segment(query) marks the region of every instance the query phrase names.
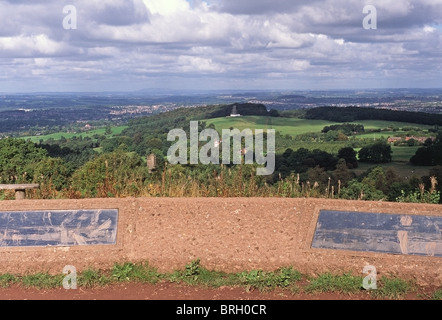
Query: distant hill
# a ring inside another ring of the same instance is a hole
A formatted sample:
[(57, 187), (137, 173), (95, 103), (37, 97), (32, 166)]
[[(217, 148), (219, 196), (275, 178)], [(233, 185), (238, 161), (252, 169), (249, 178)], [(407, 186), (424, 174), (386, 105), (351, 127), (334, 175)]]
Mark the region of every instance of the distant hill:
[(236, 103), (227, 105), (219, 106), (213, 111), (208, 113), (207, 119), (217, 118), (222, 117), (230, 116), (234, 107), (235, 107), (238, 114), (245, 116), (257, 115), (258, 116), (271, 116), (280, 115), (277, 113), (268, 111), (265, 105), (261, 104), (247, 103)]
[(120, 135), (110, 139), (103, 143), (103, 147), (105, 151), (112, 151), (120, 145), (124, 144), (128, 149), (128, 151), (135, 151), (142, 155), (155, 149), (160, 149), (165, 155), (170, 144), (166, 142), (168, 132), (173, 129), (180, 128), (188, 132), (191, 121), (199, 121), (199, 130), (205, 129), (206, 121), (210, 119), (230, 116), (235, 106), (238, 114), (245, 116), (279, 116), (278, 112), (274, 110), (268, 111), (265, 105), (261, 104), (245, 103), (235, 103), (226, 105), (215, 105), (203, 107), (185, 107), (147, 117), (141, 117), (129, 121), (128, 128), (123, 131)]
[(305, 119), (318, 120), (326, 120), (338, 122), (351, 122), (361, 120), (379, 120), (403, 122), (430, 125), (442, 125), (442, 114), (438, 114), (421, 112), (399, 111), (386, 109), (381, 109), (357, 107), (319, 107), (306, 110), (304, 117)]
[(265, 105), (252, 103), (233, 103), (235, 104), (219, 105), (213, 105), (202, 107), (190, 107), (192, 108), (185, 107), (147, 117), (143, 117), (131, 120), (129, 126), (149, 126), (154, 123), (157, 128), (166, 125), (170, 128), (176, 128), (176, 125), (181, 125), (189, 124), (189, 121), (201, 121), (214, 118), (227, 117), (231, 115), (235, 106), (237, 111), (240, 115), (249, 116), (279, 116), (278, 112), (274, 110), (268, 111)]

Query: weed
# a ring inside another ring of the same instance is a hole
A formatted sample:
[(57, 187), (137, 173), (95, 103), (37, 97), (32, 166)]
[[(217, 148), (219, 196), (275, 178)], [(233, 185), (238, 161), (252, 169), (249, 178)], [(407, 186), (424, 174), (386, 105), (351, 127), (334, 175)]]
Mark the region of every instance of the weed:
[(436, 290), (430, 298), (432, 300), (442, 300), (442, 288), (441, 288), (437, 290)]
[(358, 276), (354, 276), (348, 273), (341, 275), (334, 275), (330, 273), (327, 273), (319, 275), (319, 276), (310, 280), (312, 281), (306, 286), (305, 291), (309, 293), (335, 292), (351, 294), (356, 293), (361, 291), (362, 277)]
[(112, 278), (118, 281), (136, 281), (155, 284), (162, 278), (162, 275), (158, 273), (156, 269), (150, 267), (148, 263), (140, 263), (136, 264), (130, 263), (126, 263), (121, 265), (116, 263), (112, 269)]
[(241, 284), (246, 286), (247, 290), (256, 289), (260, 291), (271, 290), (277, 288), (286, 288), (291, 286), (294, 290), (295, 282), (296, 282), (302, 279), (302, 275), (297, 271), (290, 267), (285, 268), (281, 268), (274, 272), (265, 272), (261, 270), (254, 270), (247, 272), (243, 272), (238, 275)]
[[(309, 283), (301, 287), (297, 283), (304, 278), (301, 273), (289, 266), (272, 271), (254, 270), (237, 273), (226, 273), (218, 271), (209, 270), (201, 266), (199, 258), (187, 264), (183, 270), (177, 270), (170, 274), (161, 274), (147, 263), (140, 263), (136, 264), (128, 262), (123, 264), (116, 264), (108, 271), (104, 270), (86, 269), (77, 275), (77, 285), (81, 287), (100, 287), (116, 282), (124, 282), (128, 281), (139, 282), (145, 282), (154, 284), (161, 280), (173, 282), (183, 282), (189, 285), (198, 286), (205, 286), (215, 288), (223, 286), (244, 286), (248, 291), (256, 289), (262, 292), (280, 288), (296, 294), (301, 288), (305, 292), (314, 294), (326, 292), (352, 294), (362, 292), (362, 277), (345, 273), (341, 275), (334, 275), (330, 273), (325, 273), (318, 276), (309, 278)], [(61, 287), (65, 275), (51, 275), (47, 273), (37, 273), (23, 276), (15, 276), (11, 274), (0, 275), (0, 287), (7, 287), (13, 284), (21, 284), (26, 287), (47, 288)], [(378, 289), (370, 290), (369, 294), (374, 298), (387, 299), (399, 299), (416, 288), (411, 282), (396, 278), (384, 277), (378, 281)], [(424, 297), (431, 300), (442, 300), (442, 287), (430, 294), (426, 293)]]
[(34, 274), (31, 274), (23, 276), (21, 283), (26, 287), (48, 288), (54, 288), (59, 287), (62, 283), (64, 275), (51, 275), (48, 273), (38, 273)]
[(77, 282), (79, 286), (90, 287), (100, 286), (105, 285), (111, 282), (111, 279), (105, 275), (100, 273), (100, 272), (91, 268), (85, 270), (78, 275)]
[(130, 281), (131, 275), (132, 272), (134, 268), (134, 264), (130, 263), (125, 263), (121, 265), (119, 264), (115, 264), (112, 269), (112, 277), (118, 281)]
[(408, 281), (401, 279), (396, 278), (382, 277), (383, 278), (379, 281), (380, 283), (377, 290), (370, 291), (374, 297), (394, 299), (398, 299), (402, 298), (405, 294), (409, 293), (413, 289), (413, 285)]
[(200, 263), (200, 259), (196, 259), (186, 265), (184, 271), (176, 271), (172, 273), (169, 277), (169, 280), (173, 282), (181, 282), (181, 281), (185, 282), (189, 284), (194, 284), (198, 282), (200, 273), (201, 271)]
[(184, 275), (187, 277), (193, 277), (197, 278), (200, 273), (200, 259), (196, 259), (198, 260), (195, 260), (185, 266), (185, 271)]
[(2, 274), (4, 275), (0, 275), (0, 286), (3, 288), (9, 287), (12, 284), (17, 282), (18, 280), (18, 278), (11, 274)]

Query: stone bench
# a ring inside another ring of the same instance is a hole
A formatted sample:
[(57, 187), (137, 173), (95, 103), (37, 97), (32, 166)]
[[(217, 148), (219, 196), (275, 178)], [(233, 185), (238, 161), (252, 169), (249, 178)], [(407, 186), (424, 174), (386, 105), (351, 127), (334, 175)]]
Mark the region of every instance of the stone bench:
[(15, 199), (18, 200), (24, 200), (26, 196), (26, 190), (34, 189), (38, 189), (40, 187), (39, 184), (0, 184), (0, 190), (15, 190)]

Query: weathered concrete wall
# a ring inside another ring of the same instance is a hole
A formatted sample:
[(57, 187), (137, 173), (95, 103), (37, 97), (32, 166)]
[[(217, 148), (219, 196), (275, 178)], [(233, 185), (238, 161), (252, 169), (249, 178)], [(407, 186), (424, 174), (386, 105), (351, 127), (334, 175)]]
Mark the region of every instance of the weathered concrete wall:
[(391, 275), (414, 279), (420, 284), (442, 285), (442, 257), (404, 255), (310, 248), (320, 210), (337, 210), (402, 214), (442, 216), (442, 205), (431, 205), (314, 199), (248, 198), (128, 198), (124, 199), (45, 200), (0, 201), (0, 211), (107, 209), (119, 209), (117, 240), (116, 245), (104, 245), (57, 247), (0, 247), (0, 273), (22, 274), (29, 272), (40, 272), (61, 273), (64, 266), (73, 265), (79, 271), (89, 268), (109, 268), (117, 262), (146, 262), (162, 271), (170, 271), (183, 268), (190, 261), (199, 258), (203, 266), (212, 269), (230, 272), (257, 269), (272, 270), (285, 266), (292, 266), (303, 273), (312, 275), (328, 271), (337, 273), (350, 272), (362, 275), (363, 266), (372, 265), (376, 267), (378, 276)]

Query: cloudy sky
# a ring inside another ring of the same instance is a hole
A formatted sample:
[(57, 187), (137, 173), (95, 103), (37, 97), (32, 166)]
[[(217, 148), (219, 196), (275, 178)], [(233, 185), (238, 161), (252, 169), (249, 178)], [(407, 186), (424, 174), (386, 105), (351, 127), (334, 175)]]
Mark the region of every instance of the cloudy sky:
[[(156, 88), (173, 90), (276, 89), (304, 89), (407, 88), (442, 87), (442, 0), (199, 0), (0, 0), (0, 92), (63, 91), (125, 91)], [(365, 5), (371, 5), (370, 10), (364, 12)]]

